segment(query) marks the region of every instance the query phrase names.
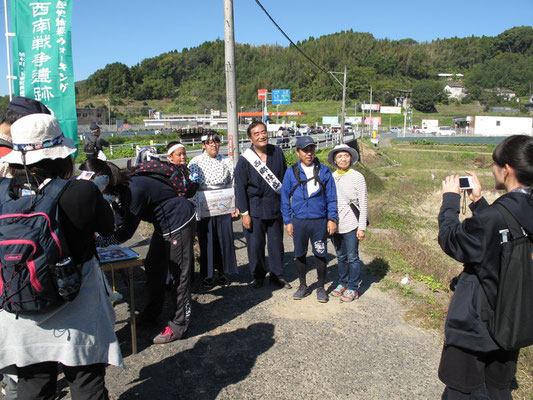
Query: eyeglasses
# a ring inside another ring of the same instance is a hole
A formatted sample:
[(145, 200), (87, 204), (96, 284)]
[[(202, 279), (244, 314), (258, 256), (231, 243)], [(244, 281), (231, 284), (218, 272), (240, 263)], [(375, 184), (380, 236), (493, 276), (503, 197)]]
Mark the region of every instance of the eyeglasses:
[(335, 156), (336, 161), (337, 160), (346, 159), (351, 159), (351, 156), (348, 154), (339, 154)]

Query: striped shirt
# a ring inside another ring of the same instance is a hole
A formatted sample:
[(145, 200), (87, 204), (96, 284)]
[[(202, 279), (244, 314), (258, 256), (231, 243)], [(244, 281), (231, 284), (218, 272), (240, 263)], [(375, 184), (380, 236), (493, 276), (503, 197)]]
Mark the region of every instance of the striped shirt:
[[(347, 233), (356, 229), (362, 230), (366, 230), (366, 226), (368, 211), (368, 207), (367, 188), (365, 180), (362, 174), (350, 168), (345, 171), (336, 170), (333, 174), (335, 180), (337, 193), (337, 203), (339, 219), (338, 226), (338, 233), (342, 234)], [(350, 206), (350, 202), (354, 204), (360, 209), (360, 217), (358, 221)]]

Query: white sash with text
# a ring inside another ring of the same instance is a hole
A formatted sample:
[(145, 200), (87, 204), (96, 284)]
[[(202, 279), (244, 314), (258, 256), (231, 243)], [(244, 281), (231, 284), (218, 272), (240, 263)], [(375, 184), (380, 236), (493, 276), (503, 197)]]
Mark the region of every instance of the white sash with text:
[(242, 155), (256, 170), (270, 187), (278, 194), (280, 194), (282, 184), (274, 174), (260, 158), (251, 148), (248, 148)]

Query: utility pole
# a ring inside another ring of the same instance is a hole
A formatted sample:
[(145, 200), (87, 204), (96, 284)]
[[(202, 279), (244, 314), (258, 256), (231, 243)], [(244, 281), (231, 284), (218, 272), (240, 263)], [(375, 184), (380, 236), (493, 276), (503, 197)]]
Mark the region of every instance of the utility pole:
[(227, 110), (227, 126), (228, 138), (229, 154), (233, 156), (233, 161), (236, 165), (239, 155), (239, 140), (237, 114), (237, 94), (236, 85), (235, 62), (235, 45), (234, 30), (233, 7), (233, 0), (224, 0), (224, 23), (225, 45), (226, 96)]
[(345, 64), (344, 69), (343, 90), (342, 108), (341, 123), (341, 136), (340, 143), (344, 145), (345, 120), (345, 116), (346, 112), (345, 111), (346, 93), (346, 89), (347, 69)]
[[(345, 107), (346, 93), (346, 89), (347, 69), (345, 64), (344, 68), (344, 72), (340, 72), (328, 71), (337, 82), (342, 86), (343, 90), (342, 110), (341, 117), (341, 136), (339, 141), (338, 139), (338, 143), (344, 143), (344, 137), (345, 115)], [(335, 75), (336, 74), (344, 74), (343, 83), (340, 82)]]

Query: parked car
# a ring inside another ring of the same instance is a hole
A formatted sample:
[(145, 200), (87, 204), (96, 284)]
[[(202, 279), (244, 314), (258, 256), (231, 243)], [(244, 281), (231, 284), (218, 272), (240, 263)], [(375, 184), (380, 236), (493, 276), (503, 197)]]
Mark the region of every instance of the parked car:
[(389, 131), (391, 133), (395, 134), (399, 134), (403, 131), (400, 128), (396, 127), (391, 127)]
[(437, 130), (437, 135), (440, 136), (449, 136), (456, 135), (456, 131), (450, 126), (439, 126)]

